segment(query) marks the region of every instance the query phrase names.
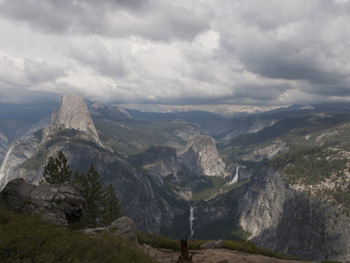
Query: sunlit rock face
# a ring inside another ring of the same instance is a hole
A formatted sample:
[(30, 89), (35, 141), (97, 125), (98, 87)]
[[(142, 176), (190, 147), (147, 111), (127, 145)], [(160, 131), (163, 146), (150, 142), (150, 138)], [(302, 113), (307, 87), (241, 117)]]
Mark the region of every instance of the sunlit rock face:
[(59, 110), (53, 113), (52, 118), (52, 126), (55, 126), (67, 129), (72, 129), (85, 132), (90, 135), (94, 138), (99, 141), (98, 133), (97, 132), (88, 110), (85, 104), (84, 100), (81, 96), (73, 94), (63, 94), (61, 101), (61, 106)]
[(184, 149), (179, 152), (179, 162), (183, 165), (188, 168), (189, 171), (199, 176), (203, 175), (206, 176), (227, 176), (226, 165), (220, 157), (217, 150), (216, 146), (215, 141), (212, 137), (208, 136), (201, 135), (196, 137), (189, 142)]

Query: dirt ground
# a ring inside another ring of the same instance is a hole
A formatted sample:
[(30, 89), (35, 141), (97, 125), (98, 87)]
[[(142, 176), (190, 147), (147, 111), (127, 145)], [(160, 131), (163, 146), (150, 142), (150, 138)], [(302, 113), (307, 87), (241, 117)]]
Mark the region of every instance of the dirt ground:
[[(223, 249), (207, 249), (203, 250), (191, 250), (189, 254), (193, 255), (193, 263), (237, 263), (241, 262), (248, 263), (302, 263), (302, 261), (287, 260), (277, 259), (259, 255), (248, 254), (231, 250)], [(156, 249), (146, 245), (147, 246), (143, 246), (143, 250), (151, 256), (156, 262), (167, 263), (176, 263), (181, 252), (167, 249)], [(312, 263), (311, 261), (307, 263)]]

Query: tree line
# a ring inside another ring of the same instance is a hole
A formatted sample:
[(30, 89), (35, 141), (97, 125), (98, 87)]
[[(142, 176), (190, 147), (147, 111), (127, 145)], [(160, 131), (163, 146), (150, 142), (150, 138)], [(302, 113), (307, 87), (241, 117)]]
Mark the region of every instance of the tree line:
[(80, 223), (81, 227), (95, 227), (106, 226), (122, 215), (120, 203), (111, 182), (106, 187), (99, 173), (95, 169), (91, 163), (88, 173), (86, 173), (75, 171), (73, 178), (72, 177), (72, 171), (65, 156), (61, 150), (56, 157), (49, 157), (47, 164), (44, 168), (43, 179), (41, 183), (55, 184), (70, 183), (80, 183), (83, 188), (83, 196), (86, 200), (86, 211)]

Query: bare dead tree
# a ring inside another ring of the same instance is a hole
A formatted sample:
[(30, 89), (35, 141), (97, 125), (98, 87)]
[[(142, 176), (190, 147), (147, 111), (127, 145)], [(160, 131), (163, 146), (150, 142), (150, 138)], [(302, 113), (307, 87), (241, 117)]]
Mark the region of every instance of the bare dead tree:
[(177, 263), (192, 263), (192, 255), (189, 255), (189, 250), (187, 244), (187, 239), (183, 240), (180, 240), (181, 248), (181, 255), (178, 260)]

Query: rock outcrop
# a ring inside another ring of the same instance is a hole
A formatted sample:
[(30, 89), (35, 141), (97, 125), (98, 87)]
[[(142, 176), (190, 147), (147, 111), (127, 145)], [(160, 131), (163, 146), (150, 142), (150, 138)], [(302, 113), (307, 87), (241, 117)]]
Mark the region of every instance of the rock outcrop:
[[(40, 142), (34, 135), (26, 140), (20, 141), (18, 140), (14, 141), (6, 155), (4, 160), (0, 168), (0, 192), (9, 181), (20, 177), (18, 172), (17, 174), (16, 172), (23, 163), (28, 159), (35, 155)], [(31, 183), (36, 181), (36, 179), (30, 176), (26, 177), (26, 181)]]
[(22, 178), (21, 178), (10, 181), (0, 193), (0, 206), (17, 213), (26, 214), (31, 214), (38, 213), (45, 221), (57, 224), (59, 226), (68, 226), (73, 223), (78, 222), (81, 218), (85, 209), (85, 200), (82, 196), (82, 187), (78, 184), (62, 184), (50, 185), (44, 184), (36, 186), (25, 182)]
[(207, 249), (222, 248), (224, 244), (222, 240), (219, 240), (215, 241), (210, 241), (205, 243), (201, 245), (200, 246), (201, 249)]
[(9, 140), (6, 135), (0, 132), (0, 164), (1, 164), (6, 155), (7, 152), (9, 147)]
[(247, 191), (239, 201), (239, 210), (241, 214), (240, 223), (243, 229), (250, 233), (250, 240), (259, 245), (276, 251), (295, 256), (317, 260), (329, 259), (334, 260), (346, 261), (350, 260), (350, 219), (338, 209), (330, 205), (312, 197), (305, 193), (296, 191), (290, 188), (288, 183), (279, 172), (278, 170), (272, 167), (266, 166), (256, 173), (252, 178)]
[(121, 236), (126, 240), (132, 242), (136, 244), (138, 243), (137, 236), (137, 230), (135, 222), (130, 218), (126, 216), (122, 216), (124, 217), (119, 218), (112, 222), (110, 226), (97, 228), (85, 229), (83, 232), (87, 234), (93, 235), (97, 235), (102, 233), (106, 233), (109, 235)]
[(178, 155), (179, 157), (179, 162), (184, 166), (192, 173), (198, 176), (227, 176), (226, 165), (220, 157), (217, 150), (215, 142), (213, 138), (209, 136), (202, 135), (196, 137), (189, 142), (183, 150), (179, 151)]

